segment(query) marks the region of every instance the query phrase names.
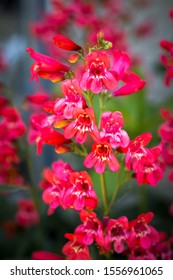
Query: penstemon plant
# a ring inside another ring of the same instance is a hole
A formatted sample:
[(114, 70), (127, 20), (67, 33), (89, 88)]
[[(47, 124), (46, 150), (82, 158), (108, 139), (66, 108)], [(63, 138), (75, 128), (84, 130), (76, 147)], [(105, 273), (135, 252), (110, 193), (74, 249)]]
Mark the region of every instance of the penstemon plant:
[[(26, 50), (33, 62), (31, 66), (31, 81), (36, 81), (36, 90), (33, 95), (28, 95), (21, 106), (15, 107), (14, 96), (7, 86), (0, 82), (0, 202), (2, 211), (0, 213), (0, 235), (7, 239), (7, 243), (1, 238), (2, 251), (6, 258), (12, 257), (16, 259), (29, 258), (37, 260), (52, 260), (131, 259), (167, 260), (173, 259), (173, 238), (172, 229), (173, 205), (171, 195), (166, 199), (166, 193), (173, 180), (173, 114), (171, 109), (172, 101), (160, 108), (146, 101), (146, 83), (141, 71), (144, 56), (139, 59), (130, 49), (128, 40), (130, 36), (138, 40), (146, 39), (154, 26), (148, 21), (137, 25), (133, 23), (133, 13), (148, 7), (150, 1), (103, 1), (94, 1), (72, 0), (68, 1), (50, 0), (53, 8), (45, 13), (42, 20), (30, 25), (31, 34), (38, 38), (46, 49), (47, 56), (29, 47)], [(160, 40), (162, 52), (160, 58), (161, 66), (166, 69), (164, 84), (170, 89), (173, 76), (173, 42), (169, 40)], [(47, 80), (53, 88), (49, 93), (39, 83), (41, 79)], [(1, 53), (0, 73), (9, 68)], [(121, 27), (130, 24), (135, 27), (126, 33)], [(173, 19), (173, 9), (169, 17)], [(36, 150), (31, 144), (36, 144)], [(132, 10), (127, 8), (133, 6)]]
[[(91, 47), (83, 48), (70, 39), (61, 34), (57, 34), (53, 39), (56, 46), (67, 51), (75, 51), (68, 59), (72, 66), (70, 67), (50, 57), (37, 52), (31, 48), (26, 49), (35, 61), (31, 67), (31, 80), (42, 78), (47, 79), (55, 83), (60, 82), (62, 96), (52, 100), (47, 100), (43, 105), (43, 112), (31, 116), (30, 141), (35, 139), (37, 146), (37, 154), (42, 154), (43, 144), (54, 145), (59, 159), (52, 163), (51, 168), (45, 169), (43, 181), (41, 183), (43, 202), (49, 206), (48, 211), (49, 215), (53, 214), (56, 208), (71, 209), (78, 211), (81, 223), (75, 228), (73, 233), (66, 233), (65, 236), (68, 240), (61, 250), (66, 259), (92, 259), (90, 248), (95, 247), (101, 257), (110, 259), (117, 255), (121, 258), (132, 259), (159, 259), (162, 252), (160, 249), (163, 239), (159, 233), (150, 223), (155, 215), (151, 212), (142, 213), (132, 220), (125, 216), (118, 217), (111, 212), (122, 187), (135, 178), (138, 185), (147, 184), (155, 187), (164, 176), (165, 166), (161, 156), (162, 150), (162, 145), (158, 145), (151, 148), (147, 147), (152, 137), (151, 133), (147, 131), (131, 140), (127, 130), (123, 130), (124, 124), (123, 114), (119, 111), (109, 111), (109, 106), (116, 97), (134, 94), (145, 87), (145, 82), (139, 75), (131, 71), (130, 67), (131, 59), (127, 53), (116, 49), (112, 49), (112, 43), (104, 39), (104, 33), (100, 31), (97, 35), (97, 44)], [(59, 158), (63, 153), (73, 153), (83, 158), (83, 166), (79, 170), (74, 170), (72, 165)], [(49, 252), (38, 252), (33, 253), (33, 259), (46, 258), (60, 258)], [(169, 247), (171, 243), (164, 243)], [(111, 183), (108, 179), (111, 174)], [(97, 193), (98, 186), (101, 190)], [(98, 180), (92, 180), (96, 176)]]

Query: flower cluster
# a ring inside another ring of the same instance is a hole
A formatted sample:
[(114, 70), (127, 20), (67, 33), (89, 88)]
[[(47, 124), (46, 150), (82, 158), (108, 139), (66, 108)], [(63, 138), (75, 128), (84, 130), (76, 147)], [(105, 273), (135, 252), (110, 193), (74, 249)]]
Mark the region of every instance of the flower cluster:
[(52, 170), (48, 169), (44, 169), (44, 180), (41, 184), (41, 186), (44, 190), (42, 197), (44, 202), (50, 206), (48, 212), (51, 215), (55, 209), (60, 206), (64, 209), (69, 208), (75, 209), (75, 210), (79, 211), (85, 208), (89, 210), (93, 210), (97, 207), (98, 201), (93, 185), (92, 181), (88, 173), (85, 171), (78, 172), (73, 170), (70, 164), (65, 163), (61, 160), (57, 160), (59, 161), (52, 163)]
[(149, 212), (144, 214), (140, 214), (136, 219), (129, 221), (127, 217), (123, 216), (115, 219), (104, 217), (103, 222), (100, 221), (95, 213), (82, 210), (80, 213), (81, 225), (77, 226), (73, 234), (66, 234), (65, 236), (69, 241), (64, 246), (62, 250), (67, 259), (91, 259), (89, 248), (93, 243), (96, 243), (100, 253), (106, 255), (110, 253), (126, 255), (130, 259), (141, 259), (145, 260), (150, 259), (150, 260), (161, 259), (172, 259), (172, 252), (173, 240), (165, 241), (165, 237), (156, 230), (153, 226), (149, 225), (153, 217), (153, 213)]
[[(58, 34), (54, 38), (54, 45), (67, 51), (77, 52), (71, 56), (69, 61), (75, 63), (81, 61), (85, 61), (84, 67), (81, 63), (74, 69), (37, 52), (30, 48), (27, 50), (35, 61), (31, 68), (32, 77), (38, 80), (38, 76), (54, 82), (61, 81), (62, 95), (53, 100), (47, 100), (41, 104), (44, 111), (31, 116), (31, 122), (30, 141), (36, 140), (37, 146), (37, 154), (41, 153), (43, 143), (54, 145), (57, 154), (72, 152), (84, 157), (84, 167), (89, 169), (93, 167), (96, 173), (101, 176), (105, 214), (109, 212), (110, 208), (106, 192), (106, 185), (104, 173), (110, 171), (116, 173), (123, 170), (129, 173), (129, 178), (136, 178), (138, 185), (147, 184), (154, 186), (164, 177), (165, 166), (161, 156), (163, 144), (150, 148), (146, 147), (152, 138), (151, 132), (145, 132), (132, 140), (124, 128), (124, 119), (121, 112), (106, 110), (108, 102), (117, 96), (131, 95), (142, 89), (146, 83), (138, 75), (130, 70), (130, 58), (127, 53), (119, 50), (111, 50), (112, 43), (104, 40), (104, 34), (98, 34), (98, 44), (89, 48), (86, 56), (82, 47), (63, 35)], [(130, 259), (157, 259), (157, 247), (160, 241), (159, 233), (149, 224), (153, 217), (153, 213), (149, 212), (138, 216), (135, 220), (130, 221), (125, 216), (115, 219), (105, 216), (102, 223), (97, 217), (96, 210), (99, 202), (92, 179), (87, 171), (75, 171), (70, 164), (57, 159), (52, 165), (52, 169), (46, 168), (43, 174), (44, 180), (39, 184), (43, 191), (42, 198), (45, 203), (49, 205), (48, 214), (53, 214), (57, 207), (68, 208), (78, 211), (83, 225), (78, 225), (73, 234), (64, 234), (69, 241), (64, 246), (62, 251), (67, 259), (91, 259), (89, 246), (95, 243), (99, 249), (99, 253), (105, 255), (110, 253), (125, 254)], [(99, 101), (100, 107), (99, 113), (95, 107), (96, 101)], [(58, 78), (61, 72), (62, 78), (55, 79), (57, 74)]]
[(17, 225), (23, 227), (23, 228), (27, 228), (33, 225), (34, 224), (38, 224), (39, 222), (39, 217), (37, 212), (35, 208), (34, 202), (32, 200), (28, 199), (21, 199), (20, 201), (19, 199), (17, 206), (18, 208), (16, 213), (15, 220)]
[[(171, 82), (171, 81), (173, 78), (173, 42), (168, 40), (162, 40), (160, 43), (161, 48), (166, 52), (160, 56), (160, 60), (164, 67), (166, 68), (165, 83), (166, 86), (170, 86)], [(173, 8), (170, 12), (170, 18), (173, 19)]]
[(26, 128), (18, 110), (14, 107), (10, 105), (8, 99), (2, 95), (0, 98), (0, 154), (0, 183), (13, 184), (17, 184), (22, 185), (24, 182), (24, 180), (19, 172), (18, 167), (19, 162), (20, 164), (20, 158), (18, 154), (19, 151), (17, 145), (17, 141), (25, 134)]
[(161, 109), (161, 114), (164, 120), (164, 123), (161, 124), (158, 130), (158, 133), (161, 138), (162, 152), (162, 157), (166, 165), (170, 167), (171, 169), (171, 171), (169, 177), (170, 180), (173, 181), (173, 169), (172, 171), (173, 163), (173, 116), (170, 109)]

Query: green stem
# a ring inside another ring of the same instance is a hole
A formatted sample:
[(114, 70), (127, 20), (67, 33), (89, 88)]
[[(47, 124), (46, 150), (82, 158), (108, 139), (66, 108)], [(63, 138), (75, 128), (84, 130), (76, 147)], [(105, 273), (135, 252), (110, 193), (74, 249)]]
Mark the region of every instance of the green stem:
[(106, 182), (105, 177), (103, 172), (101, 175), (100, 173), (100, 178), (101, 186), (102, 194), (104, 206), (104, 215), (108, 215), (109, 213), (108, 198), (106, 184)]
[(115, 201), (122, 186), (131, 178), (129, 173), (127, 174), (126, 175), (126, 176), (122, 182), (121, 177), (122, 179), (121, 174), (121, 170), (119, 170), (117, 181), (118, 181), (116, 187), (115, 185), (115, 189), (110, 202), (109, 205), (109, 212), (112, 207)]

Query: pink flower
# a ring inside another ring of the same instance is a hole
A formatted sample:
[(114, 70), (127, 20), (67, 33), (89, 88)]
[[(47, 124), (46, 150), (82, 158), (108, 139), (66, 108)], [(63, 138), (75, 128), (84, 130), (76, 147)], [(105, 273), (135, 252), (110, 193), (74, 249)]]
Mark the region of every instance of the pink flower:
[(136, 247), (132, 247), (130, 252), (129, 259), (132, 260), (155, 260), (157, 259), (155, 254), (149, 250), (147, 248), (147, 250), (143, 248), (142, 248), (139, 246), (134, 246)]
[(167, 141), (173, 142), (173, 113), (172, 115), (171, 110), (162, 108), (161, 110), (161, 114), (163, 118), (166, 121), (162, 124), (161, 124), (158, 130), (158, 133), (160, 137), (161, 137), (163, 142), (169, 142)]
[(117, 81), (112, 72), (107, 69), (110, 67), (110, 58), (109, 54), (104, 51), (94, 51), (92, 52), (86, 56), (86, 66), (85, 70), (86, 70), (83, 75), (80, 82), (80, 86), (84, 91), (91, 90), (92, 92), (97, 94), (101, 92), (101, 91), (104, 87), (107, 89), (112, 90), (116, 88), (117, 86)]
[(24, 199), (23, 199), (18, 202), (18, 210), (16, 214), (16, 220), (18, 224), (25, 228), (27, 228), (34, 224), (38, 224), (39, 222), (39, 217), (37, 212), (35, 208), (35, 206), (32, 200)]
[(3, 132), (3, 136), (6, 141), (9, 140), (11, 141), (22, 137), (26, 131), (26, 127), (22, 119), (18, 110), (14, 107), (8, 106), (6, 106), (2, 108), (1, 112), (1, 116), (3, 119), (1, 123), (2, 126), (5, 125), (4, 129), (2, 130)]
[(60, 206), (64, 208), (68, 207), (63, 203), (63, 197), (65, 193), (66, 189), (69, 189), (67, 188), (72, 186), (71, 185), (69, 181), (70, 177), (70, 175), (73, 171), (73, 170), (70, 164), (66, 163), (65, 164), (62, 160), (58, 160), (52, 164), (52, 171), (48, 169), (46, 169), (44, 173), (44, 177), (45, 181), (42, 182), (46, 188), (43, 193), (42, 196), (44, 202), (50, 206), (48, 212), (48, 214), (52, 214), (56, 208)]
[(142, 89), (145, 85), (145, 81), (141, 79), (138, 75), (134, 73), (129, 71), (130, 65), (130, 58), (126, 53), (119, 50), (115, 50), (114, 52), (113, 50), (113, 60), (112, 71), (114, 72), (114, 76), (116, 76), (117, 82), (120, 81), (124, 82), (125, 84), (111, 94), (115, 95), (113, 96), (120, 96), (132, 94)]
[(85, 142), (87, 137), (87, 131), (94, 139), (98, 139), (99, 137), (99, 132), (95, 122), (94, 110), (92, 108), (88, 108), (84, 109), (76, 108), (73, 113), (73, 116), (75, 120), (70, 123), (65, 129), (64, 131), (64, 135), (66, 139), (71, 139), (74, 135), (75, 137), (77, 142), (81, 144)]
[(130, 140), (128, 135), (126, 131), (121, 129), (124, 124), (123, 116), (122, 116), (121, 112), (116, 111), (118, 112), (106, 112), (102, 114), (101, 119), (101, 129), (100, 135), (102, 138), (106, 138), (113, 148), (121, 147), (124, 148), (128, 146)]
[(83, 172), (72, 172), (70, 175), (70, 181), (71, 185), (66, 191), (63, 197), (63, 202), (66, 207), (74, 208), (75, 210), (79, 211), (83, 209), (85, 207), (89, 210), (93, 210), (97, 205), (98, 204), (98, 200), (95, 192), (93, 188), (92, 187), (93, 184), (90, 177), (86, 171), (81, 171)]
[(76, 80), (67, 80), (62, 83), (62, 92), (65, 97), (63, 98), (58, 99), (55, 101), (54, 112), (57, 115), (61, 115), (66, 119), (72, 119), (73, 115), (73, 112), (75, 108), (82, 108), (86, 107), (86, 102), (82, 95), (82, 92), (79, 86), (79, 84), (78, 80), (74, 79)]
[(94, 241), (96, 241), (98, 245), (103, 246), (104, 244), (103, 223), (102, 225), (101, 221), (97, 218), (97, 216), (95, 212), (89, 212), (83, 209), (80, 213), (80, 218), (83, 223), (82, 225), (77, 226), (77, 228), (75, 230), (75, 234), (79, 234), (78, 241), (79, 241), (83, 244), (87, 245), (91, 245)]
[[(36, 141), (37, 147), (37, 154), (40, 155), (42, 151), (42, 147), (44, 143), (47, 144), (56, 146), (56, 149), (64, 148), (64, 151), (66, 151), (64, 144), (70, 143), (68, 142), (70, 141), (65, 138), (64, 137), (62, 133), (53, 129), (52, 125), (55, 119), (53, 115), (53, 117), (51, 116), (48, 117), (44, 114), (40, 114), (38, 115), (32, 115), (31, 118), (31, 128), (29, 133), (29, 137), (28, 139), (31, 144), (34, 141)], [(68, 146), (67, 149), (68, 151)]]
[(148, 144), (152, 137), (152, 135), (149, 131), (138, 136), (133, 140), (131, 140), (127, 148), (126, 159), (126, 165), (129, 170), (132, 168), (133, 169), (135, 169), (137, 165), (138, 165), (142, 158), (143, 157), (148, 157), (153, 158), (153, 156), (149, 149), (145, 148), (144, 147)]
[(92, 147), (92, 152), (86, 157), (84, 161), (84, 165), (88, 168), (94, 167), (96, 172), (99, 174), (103, 173), (105, 171), (106, 165), (107, 163), (111, 171), (116, 172), (119, 168), (119, 164), (114, 154), (113, 154), (111, 145), (108, 142), (100, 140), (100, 141), (93, 144)]
[(69, 71), (71, 69), (67, 66), (62, 64), (55, 59), (51, 57), (44, 55), (34, 51), (32, 48), (27, 48), (26, 51), (29, 52), (31, 57), (36, 61), (31, 67), (31, 75), (32, 73), (31, 80), (32, 80), (35, 78), (38, 83), (38, 76), (42, 78), (51, 80), (53, 82), (59, 82), (65, 79), (65, 73)]
[(135, 170), (136, 174), (136, 176), (135, 176), (139, 185), (144, 184), (149, 184), (153, 186), (155, 186), (159, 183), (157, 182), (162, 179), (164, 175), (165, 167), (164, 163), (160, 160), (159, 161), (159, 157), (161, 154), (161, 150), (159, 147), (155, 147), (149, 150), (152, 155), (151, 157), (149, 156), (144, 156), (138, 164), (134, 170)]
[(148, 132), (145, 133), (135, 138), (135, 139), (131, 141), (128, 147), (126, 155), (126, 166), (129, 170), (131, 169), (135, 172), (134, 177), (136, 178), (139, 185), (144, 184), (142, 183), (153, 185), (151, 186), (155, 186), (159, 183), (157, 182), (162, 179), (164, 174), (165, 168), (165, 167), (163, 163), (159, 158), (161, 154), (161, 146), (155, 147), (151, 149), (145, 147), (149, 142), (151, 139), (152, 135)]
[(110, 249), (111, 251), (111, 244), (113, 244), (113, 248), (116, 253), (122, 253), (125, 249), (126, 248), (125, 244), (128, 237), (128, 232), (129, 226), (127, 217), (123, 216), (117, 219), (110, 219), (106, 228), (105, 243), (105, 249), (109, 251)]
[(153, 213), (151, 212), (149, 212), (145, 214), (140, 214), (136, 219), (129, 222), (130, 235), (129, 236), (128, 243), (129, 247), (133, 247), (136, 244), (138, 244), (141, 248), (146, 249), (150, 249), (152, 245), (157, 243), (159, 239), (159, 237), (158, 232), (151, 226), (147, 224), (152, 220), (153, 216)]
[(89, 250), (87, 245), (83, 244), (77, 240), (80, 239), (80, 234), (65, 234), (65, 237), (70, 240), (64, 245), (64, 246), (62, 249), (63, 254), (66, 255), (66, 259), (71, 260), (91, 260), (91, 258)]

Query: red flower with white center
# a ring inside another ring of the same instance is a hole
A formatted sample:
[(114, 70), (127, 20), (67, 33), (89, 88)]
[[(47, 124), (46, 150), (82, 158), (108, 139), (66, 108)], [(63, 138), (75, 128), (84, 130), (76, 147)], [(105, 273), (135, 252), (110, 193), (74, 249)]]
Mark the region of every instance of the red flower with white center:
[(95, 122), (94, 110), (92, 108), (88, 108), (84, 109), (76, 108), (73, 113), (73, 116), (75, 120), (70, 123), (65, 129), (64, 131), (64, 135), (66, 139), (71, 139), (74, 135), (77, 142), (81, 144), (85, 142), (87, 137), (87, 131), (94, 139), (98, 139), (99, 137), (99, 132)]
[(97, 94), (101, 92), (103, 88), (105, 88), (109, 90), (114, 90), (117, 86), (117, 81), (112, 72), (108, 69), (110, 66), (110, 58), (109, 54), (104, 51), (94, 51), (92, 52), (86, 56), (86, 70), (82, 76), (80, 83), (80, 86), (84, 91), (91, 90), (92, 92)]
[(60, 48), (66, 50), (73, 51), (77, 51), (81, 50), (81, 47), (74, 42), (72, 40), (65, 36), (61, 34), (57, 34), (53, 39), (54, 39), (54, 44)]
[(66, 207), (74, 208), (75, 210), (79, 211), (83, 209), (85, 207), (89, 210), (93, 210), (97, 205), (98, 204), (98, 200), (95, 192), (93, 188), (92, 187), (93, 184), (90, 177), (86, 171), (81, 171), (83, 172), (72, 172), (70, 175), (70, 181), (71, 185), (66, 191), (63, 197), (63, 202)]
[(59, 82), (65, 79), (65, 73), (69, 72), (70, 68), (67, 66), (62, 64), (55, 59), (51, 57), (44, 55), (34, 51), (32, 48), (27, 48), (26, 51), (29, 52), (31, 57), (36, 61), (31, 67), (31, 80), (33, 80), (35, 78), (38, 83), (38, 77), (39, 77), (50, 80), (50, 81), (55, 82)]
[(41, 185), (46, 186), (46, 188), (43, 193), (42, 197), (44, 202), (50, 206), (48, 212), (48, 214), (52, 214), (57, 207), (61, 206), (66, 209), (66, 205), (64, 205), (63, 201), (63, 197), (65, 193), (65, 192), (71, 185), (69, 179), (70, 181), (70, 175), (73, 171), (70, 164), (66, 163), (65, 164), (62, 160), (58, 160), (52, 164), (52, 171), (48, 169), (46, 169), (44, 173), (45, 181), (41, 183), (43, 184)]
[(133, 247), (136, 244), (143, 248), (144, 249), (150, 249), (152, 245), (157, 243), (159, 239), (159, 235), (158, 232), (151, 226), (147, 224), (152, 220), (153, 216), (153, 213), (151, 212), (149, 212), (145, 214), (140, 214), (137, 218), (129, 222), (130, 235), (129, 236), (128, 243), (129, 247)]
[(102, 225), (101, 221), (97, 218), (97, 216), (95, 212), (89, 212), (83, 209), (80, 213), (80, 218), (83, 223), (82, 225), (77, 226), (77, 228), (75, 230), (75, 234), (79, 234), (78, 241), (83, 244), (87, 245), (91, 245), (94, 241), (96, 241), (98, 245), (103, 246), (104, 244), (103, 223)]
[(103, 142), (102, 139), (100, 141), (93, 144), (92, 147), (92, 152), (86, 157), (84, 161), (84, 165), (88, 168), (90, 168), (94, 167), (96, 172), (96, 173), (100, 174), (104, 172), (106, 167), (106, 165), (107, 163), (111, 171), (115, 172), (118, 171), (119, 167), (119, 164), (114, 154), (113, 154), (111, 145), (108, 142), (104, 141)]
[(143, 157), (150, 157), (150, 159), (153, 159), (153, 156), (149, 149), (145, 148), (144, 147), (148, 144), (152, 137), (152, 135), (149, 131), (138, 136), (133, 140), (131, 140), (127, 148), (126, 158), (125, 163), (126, 161), (126, 167), (130, 170), (131, 168), (135, 170), (136, 167), (139, 163)]
[(73, 112), (75, 108), (82, 108), (86, 107), (86, 102), (82, 95), (82, 92), (79, 86), (79, 84), (78, 80), (74, 79), (76, 80), (67, 80), (62, 83), (62, 92), (65, 97), (63, 98), (58, 99), (55, 101), (54, 112), (54, 113), (58, 115), (62, 115), (65, 119), (72, 119), (73, 117)]
[(135, 176), (139, 185), (144, 184), (149, 184), (153, 186), (155, 186), (159, 183), (157, 182), (162, 179), (164, 175), (165, 167), (164, 163), (160, 160), (159, 161), (159, 157), (161, 154), (161, 150), (159, 147), (155, 147), (149, 150), (152, 155), (150, 158), (147, 154), (147, 156), (142, 157), (141, 161), (137, 164), (134, 170), (136, 173), (136, 175)]
[(79, 242), (78, 239), (82, 239), (80, 238), (80, 234), (65, 234), (65, 237), (70, 241), (66, 243), (62, 249), (62, 252), (65, 256), (66, 254), (66, 259), (71, 260), (91, 260), (90, 252), (89, 251), (88, 246), (84, 244)]
[(110, 219), (106, 228), (105, 242), (105, 246), (104, 246), (107, 251), (111, 250), (111, 246), (113, 243), (113, 248), (116, 253), (122, 253), (125, 249), (126, 248), (125, 243), (127, 239), (129, 234), (128, 233), (129, 226), (127, 217), (123, 216), (117, 219)]
[(122, 115), (121, 112), (115, 111), (117, 112), (104, 112), (101, 117), (101, 129), (102, 129), (100, 133), (101, 138), (106, 138), (113, 148), (121, 147), (124, 148), (128, 146), (130, 140), (128, 135), (126, 131), (121, 129), (124, 124), (124, 120)]

